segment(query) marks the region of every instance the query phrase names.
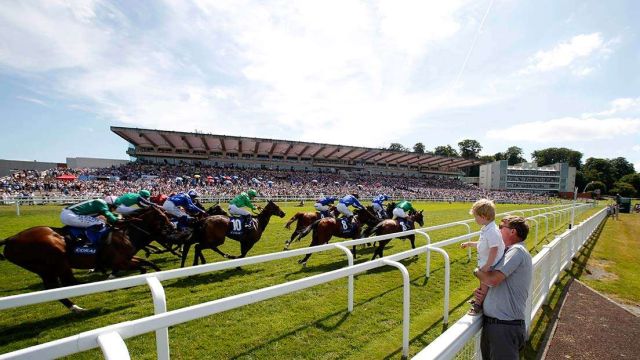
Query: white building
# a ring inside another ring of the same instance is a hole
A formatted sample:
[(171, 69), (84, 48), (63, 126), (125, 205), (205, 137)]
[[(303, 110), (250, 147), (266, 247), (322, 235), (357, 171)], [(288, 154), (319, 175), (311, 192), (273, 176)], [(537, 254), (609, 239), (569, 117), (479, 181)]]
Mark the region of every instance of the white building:
[(484, 189), (491, 190), (504, 190), (534, 192), (573, 192), (575, 184), (576, 168), (570, 166), (566, 163), (558, 163), (542, 167), (538, 167), (536, 163), (523, 163), (509, 166), (506, 160), (501, 160), (480, 166), (479, 179), (479, 186)]

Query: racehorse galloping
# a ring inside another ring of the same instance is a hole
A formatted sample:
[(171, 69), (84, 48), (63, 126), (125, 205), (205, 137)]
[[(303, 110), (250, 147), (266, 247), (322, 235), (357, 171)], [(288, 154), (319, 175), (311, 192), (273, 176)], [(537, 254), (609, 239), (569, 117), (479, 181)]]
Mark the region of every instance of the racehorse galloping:
[[(382, 235), (405, 231), (398, 220), (387, 219), (381, 222), (373, 228), (371, 232), (377, 236)], [(413, 211), (406, 217), (412, 222), (417, 222), (422, 227), (424, 224), (423, 211), (421, 210), (417, 212)], [(377, 257), (383, 257), (383, 252), (385, 245), (391, 241), (390, 239), (378, 241), (378, 246), (375, 250), (372, 259), (373, 260)], [(415, 249), (415, 234), (403, 236), (398, 238), (403, 239), (409, 239), (411, 243), (412, 249)]]
[[(388, 203), (385, 210), (386, 216), (384, 219), (381, 219), (374, 210), (372, 205), (367, 206), (367, 210), (369, 210), (372, 214), (376, 215), (377, 220), (378, 222), (372, 226), (368, 226), (363, 229), (362, 237), (367, 237), (371, 236), (374, 227), (380, 222), (386, 219), (391, 219), (393, 216), (393, 209), (398, 205), (394, 202), (389, 202), (391, 203)], [(368, 242), (367, 246), (372, 246)]]
[[(287, 242), (286, 240), (284, 250), (288, 250), (290, 245), (299, 234), (307, 227), (317, 220), (321, 219), (320, 212), (314, 211), (312, 212), (298, 212), (285, 224), (285, 228), (290, 229), (290, 225), (294, 222), (297, 222), (295, 229), (290, 238)], [(335, 206), (330, 206), (329, 211), (333, 217), (337, 217), (339, 214)]]
[[(313, 231), (310, 247), (327, 244), (333, 236), (350, 239), (355, 239), (360, 238), (362, 226), (366, 224), (373, 227), (377, 221), (377, 217), (365, 209), (354, 209), (354, 222), (351, 231), (345, 232), (343, 226), (342, 219), (332, 218), (324, 218), (316, 221), (310, 225), (299, 235), (299, 239), (305, 237), (308, 233)], [(309, 257), (313, 254), (306, 254), (304, 258), (297, 261), (305, 267)], [(353, 250), (355, 253), (355, 245)]]
[(184, 267), (186, 259), (190, 246), (194, 244), (195, 253), (193, 265), (197, 265), (199, 260), (203, 263), (206, 262), (201, 250), (211, 249), (226, 258), (233, 259), (237, 257), (224, 253), (217, 248), (225, 242), (226, 236), (241, 243), (241, 251), (240, 258), (245, 257), (248, 252), (260, 239), (270, 220), (271, 216), (275, 215), (282, 218), (285, 214), (273, 201), (269, 201), (264, 208), (257, 216), (257, 225), (243, 231), (240, 236), (226, 235), (232, 224), (229, 217), (219, 215), (207, 217), (196, 225), (193, 234), (189, 240), (184, 244), (182, 256), (181, 267)]
[[(160, 270), (156, 265), (148, 261), (134, 256), (137, 251), (141, 249), (154, 239), (164, 238), (173, 228), (168, 218), (162, 210), (154, 207), (149, 207), (135, 211), (131, 220), (124, 220), (114, 228), (104, 241), (96, 255), (78, 255), (73, 252), (74, 243), (67, 236), (67, 228), (54, 228), (42, 226), (34, 227), (25, 230), (0, 242), (4, 247), (4, 256), (10, 261), (40, 276), (46, 289), (74, 285), (78, 283), (71, 269), (93, 269), (100, 265), (108, 266), (112, 271), (136, 269), (146, 273), (145, 266)], [(79, 312), (84, 310), (76, 305), (67, 298), (59, 301), (73, 312)], [(97, 256), (101, 256), (99, 262)]]

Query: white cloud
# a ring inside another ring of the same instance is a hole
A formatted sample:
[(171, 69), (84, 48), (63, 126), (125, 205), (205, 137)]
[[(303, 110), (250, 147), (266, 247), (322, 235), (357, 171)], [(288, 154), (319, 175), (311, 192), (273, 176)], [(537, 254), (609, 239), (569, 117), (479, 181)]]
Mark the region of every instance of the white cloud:
[(598, 116), (609, 116), (622, 113), (633, 114), (640, 112), (640, 97), (637, 98), (619, 98), (612, 101), (611, 100), (609, 109), (595, 114), (584, 114), (583, 117)]
[(507, 139), (510, 141), (524, 141), (541, 143), (565, 141), (589, 141), (601, 139), (610, 139), (616, 136), (626, 136), (640, 133), (640, 119), (634, 118), (608, 118), (604, 119), (567, 117), (543, 121), (537, 121), (518, 124), (502, 129), (495, 129), (487, 132), (487, 136), (492, 139)]
[[(136, 126), (191, 131), (196, 128), (217, 133), (293, 137), (315, 141), (350, 143), (373, 146), (388, 142), (389, 138), (409, 133), (419, 118), (432, 111), (475, 106), (498, 100), (501, 96), (444, 92), (442, 84), (431, 84), (416, 80), (415, 72), (427, 62), (434, 48), (458, 34), (465, 24), (460, 21), (468, 0), (437, 2), (412, 1), (400, 3), (385, 0), (369, 3), (352, 0), (320, 2), (195, 1), (191, 3), (169, 0), (162, 4), (165, 16), (153, 17), (153, 11), (139, 10), (151, 24), (137, 25), (138, 18), (108, 2), (96, 0), (89, 2), (46, 1), (39, 4), (0, 4), (0, 64), (24, 73), (36, 73), (48, 78), (47, 91), (74, 103), (72, 107), (90, 112), (111, 121), (116, 120)], [(361, 135), (354, 139), (356, 130)]]
[[(529, 59), (530, 65), (520, 72), (524, 74), (540, 72), (546, 72), (570, 66), (580, 59), (588, 57), (598, 51), (607, 49), (600, 33), (593, 33), (591, 34), (583, 34), (575, 36), (568, 41), (560, 43), (551, 49), (546, 51), (539, 51)], [(574, 71), (575, 75), (584, 76), (593, 69), (589, 67), (582, 67)]]
[(16, 100), (17, 99), (33, 103), (43, 106), (47, 106), (47, 103), (41, 100), (35, 98), (23, 96), (16, 96)]
[(636, 145), (632, 147), (632, 151), (633, 150), (637, 152), (640, 152), (640, 145)]

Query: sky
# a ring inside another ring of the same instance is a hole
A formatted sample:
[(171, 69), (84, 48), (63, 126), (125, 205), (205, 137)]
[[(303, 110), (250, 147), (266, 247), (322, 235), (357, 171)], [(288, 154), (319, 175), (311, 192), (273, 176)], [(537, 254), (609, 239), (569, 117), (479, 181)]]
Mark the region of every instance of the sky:
[(513, 146), (521, 147), (528, 161), (533, 151), (550, 147), (567, 147), (584, 153), (583, 159), (624, 157), (640, 170), (640, 50), (640, 1), (549, 1), (481, 0), (413, 1), (387, 0), (261, 1), (227, 0), (100, 1), (16, 1), (0, 1), (0, 126), (4, 129), (0, 149), (1, 159), (64, 162), (66, 157), (126, 158), (127, 143), (109, 130), (110, 125), (316, 142), (380, 148), (396, 141), (410, 148), (419, 141), (429, 149), (467, 139), (477, 140), (483, 147), (481, 154), (491, 155)]

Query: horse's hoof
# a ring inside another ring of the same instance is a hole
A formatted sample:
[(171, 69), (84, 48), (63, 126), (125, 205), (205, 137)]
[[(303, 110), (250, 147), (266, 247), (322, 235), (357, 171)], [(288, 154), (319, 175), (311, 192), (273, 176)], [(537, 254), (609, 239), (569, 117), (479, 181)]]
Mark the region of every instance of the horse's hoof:
[(283, 251), (287, 251), (290, 249), (288, 247), (284, 247), (283, 250)]
[(88, 272), (86, 273), (90, 274), (95, 272), (97, 270), (95, 268), (88, 270)]
[(74, 304), (69, 308), (71, 312), (76, 314), (84, 312), (88, 311), (87, 310), (78, 306)]

